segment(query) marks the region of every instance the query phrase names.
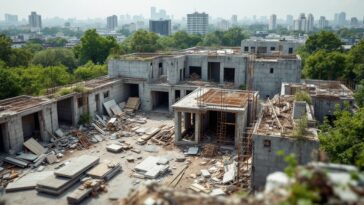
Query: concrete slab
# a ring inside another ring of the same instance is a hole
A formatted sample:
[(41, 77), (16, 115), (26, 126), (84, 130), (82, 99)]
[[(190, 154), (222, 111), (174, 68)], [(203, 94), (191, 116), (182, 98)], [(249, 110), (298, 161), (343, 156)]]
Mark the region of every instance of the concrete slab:
[(155, 166), (156, 166), (158, 161), (159, 161), (159, 157), (149, 156), (135, 167), (135, 170), (138, 171), (142, 172), (146, 172), (150, 170)]
[(113, 167), (110, 167), (109, 164), (111, 163), (100, 163), (89, 171), (88, 170), (87, 175), (97, 179), (103, 179), (111, 172), (115, 169), (120, 169), (120, 165), (119, 163), (115, 163)]
[(44, 180), (46, 178), (50, 176), (53, 176), (54, 172), (52, 171), (45, 171), (41, 172), (38, 172), (30, 173), (15, 181), (8, 184), (5, 190), (7, 191), (5, 192), (10, 192), (21, 191), (30, 189), (34, 189), (36, 186), (38, 181)]
[(19, 159), (17, 159), (13, 157), (7, 156), (9, 157), (5, 157), (4, 160), (5, 162), (18, 166), (23, 168), (27, 167), (29, 163)]
[(33, 138), (30, 138), (30, 139), (25, 142), (24, 141), (24, 146), (32, 152), (37, 155), (40, 155), (46, 152), (46, 149)]
[(206, 178), (209, 178), (211, 175), (208, 170), (204, 169), (201, 170), (201, 175)]
[(197, 147), (190, 147), (187, 152), (187, 155), (197, 155), (199, 151), (199, 148)]
[(37, 183), (36, 190), (39, 192), (41, 192), (54, 195), (59, 195), (63, 193), (73, 185), (79, 181), (80, 177), (81, 176), (76, 177), (72, 179), (61, 177), (57, 177), (54, 175), (52, 175), (42, 180)]
[(95, 165), (99, 162), (99, 157), (92, 156), (86, 155), (82, 155), (82, 156), (75, 158), (71, 159), (71, 162), (63, 167), (56, 171), (55, 170), (55, 175), (58, 176), (70, 178), (74, 178), (78, 176), (87, 170)]
[(92, 189), (90, 188), (88, 189), (82, 189), (84, 190), (77, 189), (71, 193), (67, 196), (67, 202), (70, 204), (78, 204), (84, 200), (86, 198), (91, 195)]
[(224, 184), (234, 181), (234, 180), (236, 176), (236, 164), (235, 162), (227, 166), (227, 170), (224, 174), (223, 179), (223, 184)]
[(154, 166), (149, 170), (145, 173), (145, 177), (150, 179), (154, 179), (158, 177), (159, 175), (164, 173), (168, 170), (169, 166), (167, 165), (156, 165)]
[(106, 148), (107, 151), (115, 153), (120, 153), (122, 151), (123, 147), (123, 146), (115, 144), (110, 144), (112, 145), (108, 145)]
[(38, 156), (34, 154), (28, 153), (22, 153), (19, 155), (15, 157), (22, 160), (32, 161), (30, 162), (32, 162), (37, 159)]
[(112, 111), (111, 112), (111, 107), (115, 105), (117, 105), (115, 101), (116, 100), (111, 100), (109, 101), (108, 101), (104, 103), (103, 104), (106, 111), (111, 118), (113, 115), (114, 115)]

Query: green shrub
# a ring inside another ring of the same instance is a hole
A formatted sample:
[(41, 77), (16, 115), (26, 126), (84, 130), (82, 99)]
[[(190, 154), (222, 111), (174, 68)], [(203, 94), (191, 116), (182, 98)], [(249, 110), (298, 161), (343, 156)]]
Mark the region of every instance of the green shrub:
[(304, 101), (310, 105), (312, 104), (312, 100), (310, 95), (305, 91), (299, 91), (295, 93), (295, 100), (298, 101)]
[(87, 112), (87, 113), (82, 114), (80, 117), (78, 124), (80, 125), (87, 124), (91, 123), (92, 119), (91, 115)]

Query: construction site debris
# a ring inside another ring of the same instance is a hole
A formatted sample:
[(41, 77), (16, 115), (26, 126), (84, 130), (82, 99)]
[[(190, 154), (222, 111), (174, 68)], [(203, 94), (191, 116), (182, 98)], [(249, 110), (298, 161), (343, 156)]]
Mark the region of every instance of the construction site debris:
[(204, 157), (208, 157), (211, 158), (217, 155), (218, 150), (218, 146), (214, 144), (207, 144), (203, 146), (203, 149), (202, 154)]
[(36, 160), (38, 156), (30, 153), (22, 153), (16, 156), (17, 159), (26, 160), (32, 162)]
[(15, 158), (10, 156), (8, 156), (4, 158), (5, 163), (6, 162), (17, 166), (23, 168), (27, 167), (29, 163), (25, 161), (18, 159)]
[(53, 175), (53, 171), (45, 171), (43, 172), (37, 172), (29, 173), (15, 181), (8, 184), (6, 188), (6, 191), (9, 192), (21, 191), (25, 190), (34, 189), (36, 186), (37, 182), (43, 180), (48, 177)]
[(28, 139), (28, 140), (24, 142), (24, 146), (32, 152), (37, 155), (39, 155), (44, 154), (47, 150), (41, 145), (33, 138), (32, 138)]
[(188, 150), (186, 154), (189, 155), (197, 155), (199, 151), (199, 147), (192, 147), (188, 148)]
[(78, 176), (88, 169), (95, 165), (99, 162), (99, 157), (92, 156), (88, 155), (82, 155), (82, 156), (75, 158), (71, 159), (71, 162), (66, 165), (62, 168), (56, 171), (55, 172), (56, 177), (57, 176), (69, 178), (74, 178)]
[(121, 170), (121, 167), (119, 163), (112, 163), (114, 162), (109, 163), (103, 162), (105, 163), (101, 163), (96, 166), (89, 171), (87, 173), (88, 176), (98, 179), (108, 180), (110, 179), (117, 173)]
[(105, 109), (107, 113), (110, 117), (114, 117), (112, 116), (114, 115), (111, 109), (111, 107), (115, 106), (116, 105), (117, 105), (114, 99), (109, 101), (108, 101), (104, 103), (103, 104)]
[(134, 112), (134, 111), (139, 109), (140, 103), (140, 99), (136, 97), (129, 97), (126, 104), (124, 108), (124, 111), (129, 112)]
[(107, 146), (106, 149), (108, 151), (114, 153), (119, 153), (123, 150), (123, 146), (116, 144), (111, 144)]
[(92, 189), (77, 189), (71, 193), (67, 196), (67, 200), (68, 204), (79, 204), (86, 198), (90, 195), (91, 195)]

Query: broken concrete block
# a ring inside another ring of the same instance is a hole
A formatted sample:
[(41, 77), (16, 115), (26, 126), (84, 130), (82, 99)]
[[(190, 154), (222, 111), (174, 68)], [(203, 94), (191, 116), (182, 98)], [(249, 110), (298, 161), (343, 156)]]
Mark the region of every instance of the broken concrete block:
[(189, 155), (197, 155), (199, 151), (199, 148), (197, 147), (190, 147), (187, 152), (186, 154)]
[(32, 152), (37, 155), (40, 155), (46, 152), (46, 149), (41, 145), (33, 138), (31, 138), (25, 142), (24, 143), (23, 145)]
[(57, 160), (57, 159), (56, 155), (52, 154), (48, 154), (50, 155), (47, 155), (46, 159), (49, 164), (52, 164), (56, 162)]
[(56, 135), (61, 138), (64, 137), (64, 134), (62, 130), (61, 129), (57, 129), (55, 132)]
[(128, 156), (127, 159), (128, 162), (134, 162), (134, 157), (130, 156)]
[(216, 188), (218, 189), (213, 189), (210, 194), (212, 196), (225, 196), (226, 195), (224, 191), (220, 188)]
[(28, 153), (21, 153), (20, 155), (16, 156), (16, 158), (24, 160), (31, 161), (31, 162), (37, 159), (38, 156), (34, 154)]
[(187, 159), (183, 156), (179, 156), (178, 158), (177, 156), (175, 161), (178, 162), (183, 162)]
[(201, 175), (206, 178), (209, 178), (211, 175), (208, 170), (204, 169), (201, 170)]
[(121, 152), (123, 147), (120, 145), (114, 144), (110, 144), (112, 145), (108, 145), (106, 148), (106, 150), (110, 152), (117, 153)]
[(45, 168), (45, 166), (39, 166), (37, 170), (38, 172), (42, 172)]
[(157, 163), (159, 165), (165, 165), (169, 163), (169, 159), (165, 157), (160, 157)]

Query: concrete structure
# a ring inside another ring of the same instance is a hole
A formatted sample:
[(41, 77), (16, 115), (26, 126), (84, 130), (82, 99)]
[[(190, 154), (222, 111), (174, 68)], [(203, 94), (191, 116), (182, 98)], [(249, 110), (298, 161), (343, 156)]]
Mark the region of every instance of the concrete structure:
[[(264, 187), (266, 181), (266, 177), (271, 173), (278, 171), (282, 171), (286, 168), (287, 164), (284, 160), (284, 156), (278, 156), (277, 151), (283, 151), (285, 155), (294, 154), (298, 163), (302, 165), (306, 164), (318, 158), (319, 142), (316, 129), (311, 127), (315, 125), (312, 112), (313, 110), (312, 106), (308, 106), (305, 102), (297, 102), (294, 100), (294, 96), (278, 96), (278, 95), (270, 101), (266, 102), (259, 117), (254, 129), (252, 138), (253, 142), (252, 177), (252, 186), (253, 190), (258, 190)], [(298, 136), (295, 130), (299, 129), (299, 123), (301, 116), (306, 116), (308, 123), (307, 128), (303, 127), (305, 131), (302, 135)]]
[(29, 24), (31, 31), (40, 31), (40, 30), (42, 27), (42, 22), (41, 15), (39, 15), (35, 12), (31, 12), (31, 15), (29, 15), (28, 20), (29, 20)]
[(277, 16), (274, 14), (273, 13), (270, 17), (269, 26), (269, 30), (275, 30), (277, 27)]
[(152, 32), (165, 36), (167, 36), (171, 34), (171, 20), (164, 20), (160, 19), (162, 20), (150, 20), (149, 23), (149, 31)]
[(118, 26), (118, 17), (116, 15), (112, 15), (112, 16), (107, 17), (107, 29), (111, 30), (115, 30)]
[(315, 110), (314, 114), (316, 119), (321, 122), (323, 122), (324, 118), (327, 117), (330, 119), (332, 118), (335, 111), (337, 104), (342, 110), (347, 102), (351, 108), (355, 109), (353, 93), (349, 88), (342, 84), (338, 81), (310, 80), (305, 80), (300, 83), (282, 83), (281, 95), (294, 95), (297, 91), (302, 90), (307, 92), (311, 96), (313, 105)]
[[(21, 96), (0, 101), (0, 152), (15, 153), (22, 150), (23, 142), (32, 137), (46, 143), (50, 140), (49, 132), (53, 132), (58, 129), (60, 125), (77, 126), (80, 116), (87, 113), (93, 117), (97, 114), (102, 115), (107, 113), (103, 108), (103, 103), (112, 100), (117, 102), (126, 101), (126, 98), (123, 98), (123, 87), (120, 79), (116, 79), (104, 77), (97, 79), (88, 81), (69, 86), (67, 89), (74, 89), (75, 91), (67, 95), (59, 96), (57, 91), (53, 89), (44, 97), (39, 97)], [(78, 91), (73, 88), (78, 88), (83, 91)]]
[(250, 38), (252, 39), (247, 39), (243, 40), (241, 44), (242, 52), (246, 53), (265, 54), (281, 53), (284, 54), (295, 54), (298, 48), (305, 44), (302, 41), (293, 39), (274, 39), (254, 38)]
[(232, 14), (231, 21), (231, 25), (233, 26), (237, 26), (238, 24), (238, 17), (235, 13), (233, 16)]
[(125, 79), (124, 83), (127, 88), (125, 95), (133, 94), (141, 99), (141, 108), (146, 111), (167, 111), (172, 112), (172, 105), (187, 94), (201, 86), (211, 86), (216, 87), (220, 86), (232, 88), (247, 87), (251, 90), (258, 91), (262, 97), (272, 96), (280, 92), (281, 83), (286, 81), (293, 82), (299, 82), (301, 73), (301, 60), (299, 56), (293, 55), (261, 55), (254, 57), (253, 55), (241, 53), (239, 48), (227, 48), (215, 49), (209, 48), (198, 47), (168, 54), (157, 53), (124, 55), (118, 58), (110, 60), (108, 67), (110, 77), (118, 77)]
[(54, 101), (43, 97), (20, 96), (11, 98), (0, 101), (0, 152), (15, 153), (22, 150), (23, 143), (31, 137), (48, 143), (50, 139), (48, 132), (52, 132), (58, 129), (57, 110), (57, 106)]
[(173, 105), (175, 118), (175, 143), (179, 145), (182, 144), (197, 144), (203, 142), (216, 142), (220, 144), (231, 144), (237, 147), (245, 136), (245, 130), (248, 124), (255, 120), (255, 116), (258, 105), (258, 93), (238, 90), (231, 90), (212, 88), (199, 88), (194, 91)]
[(327, 21), (326, 18), (323, 16), (321, 16), (319, 20), (319, 21), (318, 25), (319, 29), (324, 29), (328, 27), (329, 25), (328, 19)]
[(190, 34), (199, 34), (203, 35), (208, 33), (209, 16), (205, 13), (201, 13), (195, 12), (196, 13), (188, 14), (187, 15), (187, 32)]
[(18, 17), (19, 16), (10, 14), (6, 14), (4, 15), (5, 19), (5, 22), (6, 24), (14, 26), (18, 24)]
[(311, 14), (308, 14), (307, 21), (306, 30), (304, 31), (309, 32), (310, 32), (314, 30), (314, 18), (313, 14), (309, 13)]

